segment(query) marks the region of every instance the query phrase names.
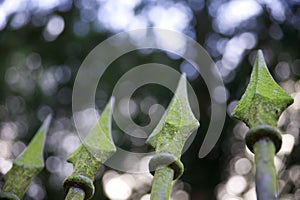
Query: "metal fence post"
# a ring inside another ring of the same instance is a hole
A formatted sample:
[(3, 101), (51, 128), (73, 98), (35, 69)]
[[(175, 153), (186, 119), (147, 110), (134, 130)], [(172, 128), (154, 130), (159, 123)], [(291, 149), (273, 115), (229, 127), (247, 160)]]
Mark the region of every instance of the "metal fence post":
[(154, 147), (157, 154), (150, 160), (149, 167), (150, 171), (155, 171), (151, 192), (151, 200), (169, 200), (172, 186), (172, 180), (176, 179), (182, 175), (184, 168), (180, 160), (181, 154), (184, 144), (193, 131), (199, 127), (199, 122), (194, 116), (190, 107), (188, 98), (186, 78), (183, 74), (180, 79), (175, 93), (169, 105), (167, 110), (158, 124), (147, 140), (148, 144)]
[(108, 103), (101, 116), (98, 122), (94, 128), (86, 137), (83, 142), (78, 148), (67, 160), (74, 165), (74, 170), (71, 176), (67, 177), (64, 181), (63, 185), (67, 193), (66, 200), (86, 200), (92, 198), (94, 194), (94, 187), (93, 183), (94, 177), (99, 170), (101, 166), (116, 150), (116, 148), (113, 142), (111, 132), (111, 123), (113, 102), (114, 102), (112, 97), (109, 103)]
[(250, 129), (245, 138), (247, 147), (255, 154), (256, 174), (255, 178), (256, 186), (256, 191), (258, 200), (274, 200), (278, 198), (277, 183), (277, 177), (273, 159), (275, 155), (281, 147), (282, 140), (280, 131), (276, 128), (278, 119), (281, 114), (289, 105), (293, 103), (293, 99), (274, 81), (268, 70), (261, 50), (259, 50), (255, 61), (249, 84), (239, 103), (236, 107), (233, 113), (233, 117), (234, 117), (245, 122)]

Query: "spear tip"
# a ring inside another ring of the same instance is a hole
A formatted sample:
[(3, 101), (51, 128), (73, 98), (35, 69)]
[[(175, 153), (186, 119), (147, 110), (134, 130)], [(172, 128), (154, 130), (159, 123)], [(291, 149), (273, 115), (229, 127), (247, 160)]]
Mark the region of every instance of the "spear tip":
[(293, 100), (288, 93), (285, 92), (275, 81), (268, 70), (265, 61), (262, 51), (258, 49), (257, 55), (251, 75), (250, 81), (244, 94), (232, 114), (232, 116), (246, 123), (249, 127), (253, 127), (254, 125), (265, 124), (276, 126), (276, 122), (281, 114), (289, 105), (293, 103)]
[(148, 138), (146, 142), (150, 145), (155, 148), (157, 152), (165, 152), (170, 153), (176, 156), (176, 157), (180, 157), (181, 151), (183, 146), (190, 134), (199, 127), (199, 122), (195, 117), (190, 106), (188, 97), (187, 86), (187, 81), (184, 73), (180, 78), (178, 84), (177, 88), (171, 101), (165, 113), (154, 130), (153, 131)]
[(44, 166), (43, 151), (45, 143), (46, 135), (48, 131), (52, 118), (52, 114), (49, 114), (45, 119), (43, 123), (26, 149), (18, 156), (14, 162), (14, 163), (31, 168), (43, 168)]

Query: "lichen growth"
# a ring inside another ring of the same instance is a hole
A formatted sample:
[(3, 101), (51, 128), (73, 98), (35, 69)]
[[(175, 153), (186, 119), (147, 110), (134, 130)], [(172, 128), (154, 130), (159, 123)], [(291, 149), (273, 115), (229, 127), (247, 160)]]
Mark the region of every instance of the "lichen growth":
[(293, 103), (293, 99), (274, 81), (268, 70), (261, 51), (259, 49), (255, 62), (248, 87), (247, 88), (239, 103), (236, 107), (233, 113), (233, 117), (243, 121), (248, 125), (250, 129), (245, 137), (248, 148), (255, 153), (256, 175), (256, 191), (258, 199), (268, 200), (277, 199), (277, 178), (274, 163), (274, 157), (276, 152), (280, 149), (282, 140), (281, 138), (280, 131), (275, 128), (277, 124), (278, 119), (281, 114), (289, 105)]
[[(78, 148), (67, 160), (74, 165), (74, 173), (82, 173), (87, 176), (92, 178), (94, 173), (96, 173), (99, 167), (99, 163), (103, 163), (117, 150), (113, 142), (111, 134), (111, 128), (112, 108), (113, 100), (112, 98), (102, 113), (98, 122), (94, 128), (87, 136), (82, 143)], [(92, 173), (88, 171), (93, 171)]]
[(251, 76), (249, 84), (246, 90), (239, 103), (236, 107), (232, 115), (234, 117), (246, 123), (250, 127), (254, 127), (258, 125), (268, 124), (269, 125), (276, 126), (278, 118), (281, 114), (289, 105), (293, 103), (293, 100), (288, 93), (285, 92), (274, 80), (270, 74), (268, 70), (261, 50), (259, 50), (257, 55)]
[[(94, 187), (92, 183), (96, 174), (99, 170), (101, 166), (116, 150), (112, 137), (111, 132), (112, 109), (114, 101), (112, 97), (110, 101), (107, 105), (101, 115), (101, 116), (93, 130), (89, 133), (82, 143), (76, 150), (73, 154), (68, 157), (67, 161), (74, 165), (74, 170), (71, 176), (67, 177), (64, 182), (64, 187), (72, 187), (69, 189), (73, 190), (75, 186), (84, 190), (85, 191), (85, 195), (84, 199), (88, 199), (92, 197), (94, 193)], [(68, 193), (67, 198), (73, 193)]]
[(86, 138), (84, 139), (83, 144), (91, 153), (96, 159), (103, 163), (116, 151), (116, 148), (113, 141), (111, 133), (112, 115), (114, 99), (113, 96), (110, 101), (102, 113), (100, 118), (98, 122), (92, 131), (88, 134)]
[(2, 192), (6, 193), (10, 193), (22, 199), (32, 179), (42, 170), (44, 166), (43, 151), (45, 142), (46, 134), (48, 130), (50, 124), (51, 118), (50, 114), (45, 120), (42, 125), (40, 129), (39, 129), (30, 143), (20, 156), (19, 155), (13, 163), (13, 168), (4, 176), (5, 182)]
[(174, 96), (171, 101), (165, 113), (160, 121), (154, 130), (149, 137), (146, 142), (155, 148), (156, 152), (161, 152), (173, 154), (175, 156), (179, 159), (184, 145), (187, 139), (192, 133), (195, 130), (199, 127), (199, 122), (195, 117), (190, 107), (188, 97), (186, 84), (186, 79), (184, 75), (180, 79), (176, 90)]
[(174, 174), (174, 171), (170, 168), (165, 166), (165, 167), (160, 168), (155, 171), (155, 175), (153, 181), (151, 191), (151, 195), (150, 199), (153, 200), (169, 200), (170, 198), (171, 191), (172, 187), (172, 182)]

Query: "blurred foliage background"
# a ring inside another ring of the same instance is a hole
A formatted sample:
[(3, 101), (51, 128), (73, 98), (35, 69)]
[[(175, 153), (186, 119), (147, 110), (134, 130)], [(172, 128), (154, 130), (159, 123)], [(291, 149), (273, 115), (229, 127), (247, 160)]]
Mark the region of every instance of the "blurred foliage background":
[[(185, 72), (198, 97), (201, 116), (201, 126), (192, 145), (182, 157), (185, 167), (185, 173), (174, 185), (172, 200), (199, 199), (217, 199), (224, 200), (255, 199), (253, 156), (245, 147), (243, 138), (248, 128), (243, 123), (233, 120), (229, 116), (245, 89), (249, 79), (256, 50), (262, 48), (271, 73), (284, 89), (293, 96), (295, 102), (281, 117), (277, 125), (283, 130), (283, 145), (275, 160), (279, 178), (280, 199), (300, 199), (300, 150), (299, 139), (300, 117), (300, 0), (236, 0), (230, 1), (220, 0), (212, 1), (195, 0), (179, 1), (167, 0), (163, 1), (119, 0), (59, 0), (0, 0), (0, 161), (0, 171), (3, 175), (11, 168), (13, 159), (24, 149), (47, 114), (52, 113), (54, 117), (47, 139), (45, 151), (45, 169), (31, 184), (24, 199), (64, 199), (64, 192), (62, 186), (62, 180), (72, 172), (72, 166), (64, 160), (80, 145), (72, 117), (72, 89), (76, 74), (82, 61), (95, 46), (115, 33), (138, 28), (157, 27), (179, 31), (195, 39), (206, 49), (217, 65), (226, 86), (228, 113), (225, 125), (220, 139), (210, 154), (202, 159), (198, 159), (198, 151), (204, 138), (210, 118), (210, 99), (207, 88), (200, 74), (182, 59), (165, 52), (153, 51), (145, 54), (131, 53), (115, 61), (101, 83), (96, 95), (96, 103), (99, 109), (103, 109), (110, 96), (114, 85), (124, 72), (142, 63), (157, 62), (172, 66), (180, 72)], [(97, 192), (93, 199), (149, 199), (151, 180), (151, 174), (127, 174), (103, 167), (95, 182)], [(146, 125), (149, 121), (148, 111), (152, 104), (160, 103), (166, 108), (173, 94), (165, 88), (154, 85), (140, 87), (132, 97), (131, 115), (137, 124)], [(117, 145), (133, 151), (147, 151), (148, 147), (136, 139), (125, 135), (114, 125), (114, 139)]]

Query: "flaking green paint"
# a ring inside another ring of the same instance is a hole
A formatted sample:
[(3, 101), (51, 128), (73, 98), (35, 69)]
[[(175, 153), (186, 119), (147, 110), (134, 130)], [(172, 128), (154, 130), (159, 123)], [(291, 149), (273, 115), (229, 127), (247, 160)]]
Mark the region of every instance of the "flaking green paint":
[(235, 109), (233, 113), (233, 117), (243, 121), (250, 127), (254, 127), (258, 125), (263, 125), (265, 124), (269, 125), (276, 126), (278, 118), (281, 114), (289, 105), (293, 103), (293, 99), (276, 83), (270, 74), (268, 70), (261, 50), (259, 50), (255, 61), (249, 84), (246, 90), (239, 103)]
[[(102, 113), (98, 122), (94, 128), (86, 137), (83, 142), (78, 148), (78, 149), (66, 160), (74, 165), (74, 170), (71, 176), (66, 178), (64, 184), (73, 185), (70, 189), (73, 190), (75, 185), (79, 186), (80, 184), (83, 188), (90, 188), (86, 190), (85, 199), (89, 199), (93, 196), (94, 190), (92, 183), (96, 174), (102, 165), (116, 150), (115, 146), (112, 139), (111, 130), (112, 110), (114, 99), (112, 98)], [(70, 195), (67, 195), (66, 199), (70, 199)], [(92, 192), (86, 192), (90, 190)], [(76, 194), (77, 196), (81, 194)]]
[(21, 155), (17, 157), (15, 161), (13, 162), (13, 166), (11, 170), (4, 176), (5, 183), (3, 187), (2, 192), (0, 195), (1, 198), (11, 198), (6, 195), (13, 194), (21, 200), (24, 195), (27, 188), (34, 177), (42, 170), (44, 166), (43, 151), (45, 142), (46, 134), (48, 130), (51, 121), (51, 117), (50, 115), (44, 120), (43, 124), (37, 132), (32, 140), (28, 146)]

